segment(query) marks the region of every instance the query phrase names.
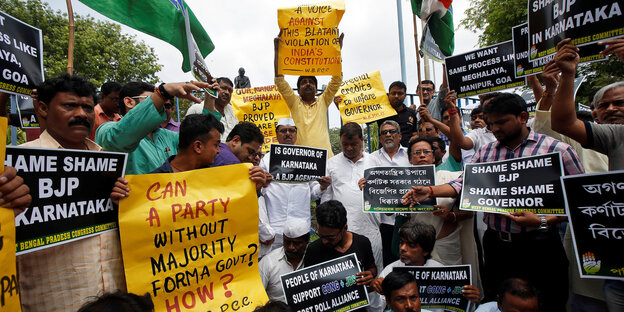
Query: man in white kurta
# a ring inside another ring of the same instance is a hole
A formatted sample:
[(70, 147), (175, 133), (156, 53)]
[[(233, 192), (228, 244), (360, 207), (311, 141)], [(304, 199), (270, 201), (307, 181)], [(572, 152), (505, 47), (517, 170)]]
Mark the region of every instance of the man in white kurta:
[[(282, 246), (282, 230), (287, 219), (288, 218), (304, 219), (309, 221), (311, 217), (310, 204), (310, 200), (316, 200), (321, 198), (321, 194), (327, 188), (329, 180), (326, 176), (321, 179), (322, 185), (315, 181), (304, 183), (283, 183), (275, 181), (271, 182), (268, 187), (262, 189), (262, 194), (264, 198), (270, 226), (275, 233), (275, 240), (271, 246), (271, 251)], [(281, 118), (276, 127), (277, 139), (280, 144), (294, 144), (297, 138), (297, 129), (292, 118)], [(270, 154), (267, 153), (260, 162), (260, 167), (269, 173), (270, 158)]]

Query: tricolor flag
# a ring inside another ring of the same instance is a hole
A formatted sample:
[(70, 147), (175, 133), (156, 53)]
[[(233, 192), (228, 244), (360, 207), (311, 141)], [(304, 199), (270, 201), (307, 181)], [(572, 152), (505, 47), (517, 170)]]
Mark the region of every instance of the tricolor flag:
[(184, 60), (182, 66), (184, 72), (190, 71), (192, 62), (201, 60), (214, 50), (214, 45), (199, 21), (191, 10), (183, 0), (78, 0), (94, 10), (109, 18), (169, 43), (175, 47), (183, 54)]
[(423, 20), (427, 21), (427, 25), (435, 42), (445, 56), (452, 56), (454, 49), (454, 32), (451, 0), (411, 0), (413, 13), (420, 17)]

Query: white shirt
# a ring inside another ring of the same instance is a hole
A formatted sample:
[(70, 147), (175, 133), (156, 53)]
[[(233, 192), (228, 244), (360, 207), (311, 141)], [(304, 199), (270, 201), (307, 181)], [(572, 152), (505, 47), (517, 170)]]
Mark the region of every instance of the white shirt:
[(336, 155), (328, 160), (327, 165), (327, 175), (331, 177), (332, 183), (325, 193), (322, 196), (322, 202), (334, 199), (340, 201), (344, 206), (347, 212), (347, 220), (348, 230), (366, 236), (370, 241), (378, 270), (383, 267), (382, 262), (382, 249), (381, 236), (379, 231), (380, 217), (378, 213), (370, 213), (364, 212), (363, 201), (363, 194), (359, 187), (358, 182), (363, 176), (365, 168), (374, 167), (374, 158), (369, 154), (363, 151), (363, 155), (359, 160), (354, 163), (345, 157), (343, 153)]
[[(409, 162), (408, 151), (406, 147), (400, 146), (398, 151), (391, 159), (387, 152), (386, 152), (384, 148), (381, 148), (370, 154), (373, 159), (376, 167), (406, 167), (411, 166)], [(385, 224), (394, 225), (395, 221), (395, 213), (389, 216), (384, 213), (381, 213), (380, 216), (381, 223)]]
[[(468, 138), (473, 142), (473, 151), (476, 152), (482, 147), (492, 142), (496, 141), (496, 139), (491, 131), (490, 131), (485, 127), (483, 128), (475, 129), (467, 133), (466, 136)], [(463, 158), (464, 163), (471, 163), (473, 153), (469, 158)]]
[(284, 274), (292, 272), (303, 267), (303, 257), (295, 269), (287, 259), (283, 247), (281, 247), (272, 251), (267, 255), (261, 259), (258, 265), (260, 275), (263, 285), (270, 300), (278, 300), (286, 303), (282, 288), (280, 276)]
[[(379, 277), (384, 278), (390, 273), (392, 272), (395, 267), (404, 267), (408, 266), (399, 259), (385, 267), (381, 273), (380, 272)], [(430, 258), (431, 259), (427, 259), (423, 267), (440, 267), (444, 266), (444, 265)]]
[[(259, 211), (259, 241), (268, 241), (275, 238), (275, 230), (271, 227), (269, 222), (265, 200), (263, 196), (258, 197)], [(267, 245), (260, 243), (259, 247), (258, 258), (262, 258), (264, 255), (268, 254), (271, 250), (271, 245)]]
[[(239, 123), (239, 122), (233, 111), (231, 103), (228, 103), (224, 108), (224, 113), (220, 121), (224, 127), (224, 131), (221, 135), (221, 142), (225, 143), (227, 137), (235, 125)], [(199, 102), (198, 104), (194, 104), (187, 110), (186, 115), (195, 114), (203, 114), (204, 104)]]
[[(307, 220), (311, 220), (310, 199), (315, 200), (320, 198), (322, 193), (319, 183), (315, 181), (304, 183), (284, 183), (272, 181), (267, 188), (262, 188), (262, 193), (265, 200), (269, 224), (275, 233), (275, 241), (273, 242), (272, 249), (279, 248), (282, 244), (282, 236), (284, 224), (288, 218), (295, 218)], [(268, 172), (270, 163), (270, 153), (267, 153), (262, 159), (259, 166), (264, 170)]]

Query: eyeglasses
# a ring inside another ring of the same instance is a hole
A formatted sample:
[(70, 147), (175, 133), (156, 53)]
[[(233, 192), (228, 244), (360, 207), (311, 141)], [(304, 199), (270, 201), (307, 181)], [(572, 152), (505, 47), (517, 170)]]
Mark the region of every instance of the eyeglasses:
[(142, 101), (149, 96), (134, 96), (130, 98), (137, 100)]
[(279, 130), (279, 133), (295, 133), (298, 131), (294, 128), (284, 128)]
[(380, 133), (382, 136), (388, 134), (388, 133), (393, 134), (399, 133), (397, 132), (399, 131), (395, 129), (391, 129), (389, 130), (382, 130)]
[(420, 156), (421, 154), (428, 155), (432, 154), (433, 150), (413, 150), (411, 154), (413, 155)]

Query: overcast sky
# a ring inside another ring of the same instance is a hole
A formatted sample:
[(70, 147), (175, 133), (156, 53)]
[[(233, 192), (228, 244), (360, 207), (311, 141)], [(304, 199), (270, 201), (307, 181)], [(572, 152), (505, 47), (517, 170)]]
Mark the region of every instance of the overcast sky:
[[(227, 1), (185, 0), (200, 21), (215, 45), (215, 50), (206, 57), (206, 62), (214, 77), (226, 76), (232, 79), (236, 76), (239, 67), (244, 67), (253, 86), (273, 85), (273, 39), (279, 31), (277, 23), (277, 8), (317, 2), (318, 1), (276, 0), (233, 0)], [(401, 80), (400, 56), (397, 5), (396, 0), (345, 0), (345, 12), (339, 27), (345, 35), (342, 53), (344, 78), (347, 79), (364, 73), (380, 70), (385, 86), (396, 80)], [(127, 33), (136, 35), (138, 39), (153, 47), (163, 68), (157, 75), (164, 82), (186, 81), (192, 79), (191, 73), (183, 73), (181, 69), (182, 55), (177, 49), (165, 42), (122, 25), (122, 30)], [(402, 4), (406, 68), (406, 83), (409, 93), (414, 93), (417, 85), (416, 60), (412, 14), (409, 0), (400, 0)], [(476, 49), (478, 35), (468, 30), (457, 27), (471, 1), (454, 1), (455, 43), (455, 55)], [(83, 15), (88, 14), (99, 19), (110, 20), (76, 0), (72, 2), (75, 13)], [(437, 63), (431, 77), (435, 82), (437, 87), (442, 81), (442, 67)], [(67, 8), (63, 0), (48, 1), (54, 9), (66, 12)], [(330, 114), (332, 127), (338, 124), (337, 111), (334, 107)], [(319, 78), (319, 87), (328, 82), (330, 77), (323, 76)], [(295, 76), (286, 77), (293, 84), (297, 81)]]

